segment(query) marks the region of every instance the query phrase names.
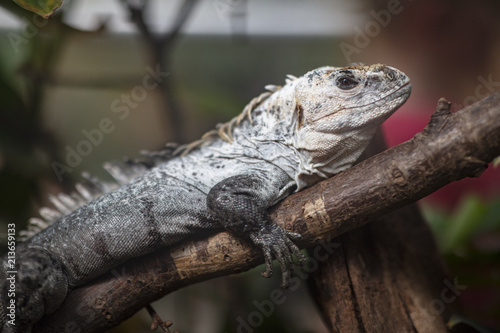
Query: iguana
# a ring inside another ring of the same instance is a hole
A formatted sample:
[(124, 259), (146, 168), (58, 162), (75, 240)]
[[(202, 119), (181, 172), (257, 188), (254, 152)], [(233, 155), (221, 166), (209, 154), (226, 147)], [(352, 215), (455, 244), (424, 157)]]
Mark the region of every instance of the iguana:
[[(88, 176), (85, 182), (77, 185), (74, 193), (51, 198), (58, 211), (46, 208), (41, 210), (42, 219), (32, 219), (28, 239), (15, 248), (15, 263), (5, 257), (0, 275), (1, 291), (1, 315), (3, 332), (28, 332), (41, 317), (56, 310), (65, 298), (69, 290), (91, 280), (130, 258), (146, 255), (158, 249), (169, 246), (205, 229), (224, 228), (238, 236), (248, 238), (263, 251), (266, 265), (265, 277), (272, 276), (272, 259), (277, 259), (282, 272), (282, 286), (287, 287), (294, 255), (301, 264), (306, 260), (293, 241), (301, 236), (283, 229), (271, 221), (267, 209), (286, 197), (350, 167), (362, 153), (379, 125), (404, 103), (410, 95), (411, 87), (408, 76), (391, 66), (378, 64), (342, 67), (323, 67), (313, 70), (298, 78), (289, 75), (284, 86), (266, 86), (269, 91), (252, 100), (239, 116), (209, 132), (199, 140), (187, 145), (177, 146), (168, 145), (163, 151), (148, 154), (141, 160), (107, 163), (105, 167), (117, 181), (117, 185), (104, 184)], [(13, 278), (15, 282), (15, 293), (8, 293)], [(15, 307), (15, 317), (9, 316), (13, 303)]]

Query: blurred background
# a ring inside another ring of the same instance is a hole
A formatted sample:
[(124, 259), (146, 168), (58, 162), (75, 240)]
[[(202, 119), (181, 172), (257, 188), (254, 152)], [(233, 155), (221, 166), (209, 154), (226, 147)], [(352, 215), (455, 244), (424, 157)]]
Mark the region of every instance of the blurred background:
[[(322, 65), (342, 66), (353, 62), (386, 63), (402, 70), (412, 78), (413, 90), (411, 99), (383, 125), (389, 146), (405, 141), (424, 128), (439, 98), (446, 97), (456, 111), (500, 89), (500, 3), (495, 0), (388, 0), (327, 0), (301, 1), (227, 0), (171, 1), (67, 0), (51, 19), (45, 20), (21, 9), (10, 0), (3, 0), (0, 6), (0, 224), (0, 243), (5, 244), (7, 223), (15, 223), (18, 232), (41, 206), (48, 205), (47, 194), (70, 190), (83, 170), (106, 180), (101, 164), (124, 156), (139, 157), (139, 150), (158, 150), (168, 141), (186, 142), (197, 138), (206, 131), (238, 114), (250, 99), (261, 93), (266, 84), (283, 84), (286, 74), (300, 75)], [(462, 180), (449, 185), (421, 201), (420, 205), (437, 241), (452, 277), (468, 287), (457, 299), (464, 318), (494, 329), (500, 329), (500, 171), (491, 165), (479, 178)], [(183, 332), (245, 332), (243, 321), (256, 310), (255, 303), (267, 298), (280, 283), (259, 278), (262, 267), (246, 273), (218, 279), (186, 288), (159, 301), (156, 308), (163, 317), (174, 321), (174, 328)], [(293, 332), (327, 332), (303, 285), (299, 290), (286, 292), (286, 302), (278, 306), (256, 331)], [(146, 311), (141, 311), (113, 332), (146, 332), (149, 321)]]

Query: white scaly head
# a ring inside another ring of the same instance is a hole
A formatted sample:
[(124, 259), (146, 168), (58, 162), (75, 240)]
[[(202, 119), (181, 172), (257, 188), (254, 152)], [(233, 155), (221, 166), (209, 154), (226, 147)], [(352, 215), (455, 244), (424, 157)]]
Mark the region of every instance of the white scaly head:
[(338, 68), (334, 67), (322, 67), (307, 73), (295, 81), (295, 109), (294, 120), (296, 131), (291, 143), (302, 155), (303, 163), (303, 169), (298, 177), (300, 187), (309, 186), (320, 178), (328, 177), (341, 171), (351, 166), (367, 146), (378, 126), (402, 105), (409, 97), (411, 90), (409, 79), (404, 73), (392, 67), (380, 64), (366, 66), (361, 65)]

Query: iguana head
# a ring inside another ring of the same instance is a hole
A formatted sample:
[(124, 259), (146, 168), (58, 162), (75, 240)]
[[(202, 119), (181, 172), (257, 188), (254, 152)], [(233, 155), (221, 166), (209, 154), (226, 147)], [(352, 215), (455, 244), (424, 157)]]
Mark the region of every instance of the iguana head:
[(307, 163), (311, 169), (304, 173), (323, 174), (327, 176), (337, 173), (352, 165), (366, 147), (378, 126), (404, 103), (409, 97), (411, 90), (409, 79), (404, 73), (392, 67), (380, 64), (366, 66), (362, 65), (343, 67), (322, 67), (309, 72), (296, 80), (294, 89), (295, 101), (294, 122), (296, 127), (293, 145), (306, 157)]
[[(323, 67), (313, 70), (298, 78), (289, 76), (284, 87), (268, 86), (269, 91), (253, 99), (245, 108), (241, 114), (230, 121), (207, 133), (199, 140), (181, 147), (180, 154), (186, 154), (193, 149), (208, 144), (219, 137), (231, 144), (235, 141), (242, 142), (247, 146), (251, 143), (252, 149), (266, 149), (265, 155), (274, 163), (288, 163), (294, 172), (298, 190), (339, 172), (351, 166), (366, 147), (378, 126), (404, 103), (410, 95), (411, 87), (409, 79), (404, 73), (390, 66), (377, 64), (368, 66), (330, 67)], [(268, 144), (282, 147), (268, 150)]]
[(381, 123), (402, 105), (410, 95), (411, 87), (408, 77), (400, 71), (389, 66), (379, 64), (367, 66), (355, 66), (339, 68), (331, 67), (322, 67), (309, 72), (299, 79), (295, 87), (296, 108), (299, 131), (311, 131), (325, 133), (340, 133), (367, 126), (375, 127)]

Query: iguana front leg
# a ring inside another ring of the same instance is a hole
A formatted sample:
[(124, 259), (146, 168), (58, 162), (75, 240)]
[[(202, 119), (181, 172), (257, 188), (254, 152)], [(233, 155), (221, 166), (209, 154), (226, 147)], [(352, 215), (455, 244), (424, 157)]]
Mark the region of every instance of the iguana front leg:
[[(305, 262), (306, 258), (292, 241), (300, 239), (301, 235), (284, 230), (272, 221), (267, 211), (269, 207), (291, 192), (291, 184), (280, 188), (279, 183), (280, 177), (270, 171), (270, 175), (258, 173), (234, 176), (221, 181), (212, 188), (207, 197), (207, 206), (212, 217), (217, 220), (228, 230), (239, 236), (249, 237), (254, 244), (263, 250), (267, 270), (262, 275), (269, 278), (273, 272), (272, 259), (277, 258), (282, 272), (282, 287), (287, 288), (293, 264), (292, 254), (296, 256), (301, 265)], [(281, 179), (285, 178), (284, 174)]]

